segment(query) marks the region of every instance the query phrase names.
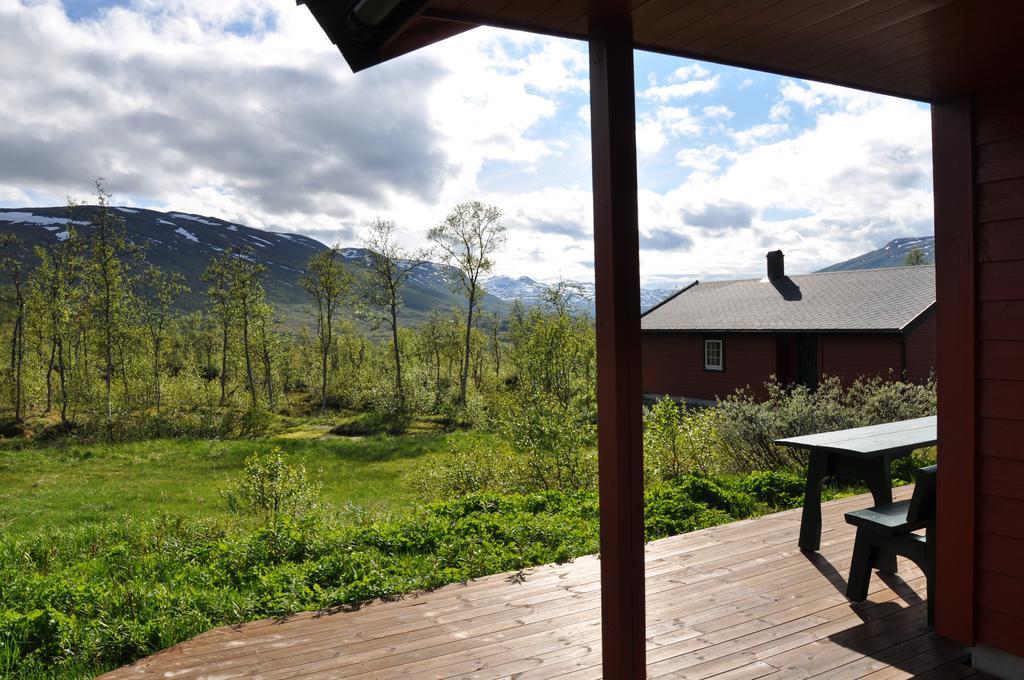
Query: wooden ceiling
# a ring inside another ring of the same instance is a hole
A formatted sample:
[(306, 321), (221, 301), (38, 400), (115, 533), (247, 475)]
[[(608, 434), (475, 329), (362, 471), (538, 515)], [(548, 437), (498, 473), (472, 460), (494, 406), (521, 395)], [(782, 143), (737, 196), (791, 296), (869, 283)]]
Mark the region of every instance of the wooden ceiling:
[[(1012, 82), (1024, 81), (1024, 0), (633, 0), (634, 42), (638, 49), (733, 65), (929, 101)], [(430, 0), (421, 14), (358, 68), (349, 54), (346, 58), (359, 69), (419, 48), (481, 24), (586, 40), (589, 0)], [(347, 0), (306, 0), (307, 5), (336, 44), (336, 17)]]

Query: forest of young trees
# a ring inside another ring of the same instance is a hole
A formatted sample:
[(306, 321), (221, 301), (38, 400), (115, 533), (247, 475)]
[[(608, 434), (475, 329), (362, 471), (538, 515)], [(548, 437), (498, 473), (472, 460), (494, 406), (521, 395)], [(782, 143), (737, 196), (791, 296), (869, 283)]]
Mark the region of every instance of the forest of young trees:
[[(551, 288), (543, 305), (528, 309), (515, 305), (506, 319), (480, 309), (481, 277), (493, 268), (495, 252), (505, 238), (499, 209), (476, 202), (461, 204), (426, 234), (434, 250), (409, 251), (397, 240), (395, 224), (380, 219), (369, 224), (364, 245), (370, 253), (360, 266), (345, 265), (336, 246), (312, 256), (298, 282), (309, 298), (308, 324), (286, 326), (267, 302), (263, 286), (264, 267), (252, 252), (227, 250), (208, 261), (203, 274), (203, 309), (185, 312), (179, 302), (188, 291), (182, 276), (146, 262), (145, 248), (132, 242), (101, 184), (97, 183), (96, 207), (86, 231), (67, 225), (67, 237), (35, 248), (33, 258), (15, 235), (0, 239), (0, 269), (3, 279), (0, 335), (10, 353), (2, 368), (0, 394), (8, 434), (34, 429), (35, 434), (86, 434), (106, 438), (151, 435), (257, 433), (269, 414), (315, 415), (343, 409), (379, 413), (393, 430), (401, 430), (414, 415), (436, 415), (452, 423), (474, 421), (511, 404), (559, 403), (577, 419), (590, 420), (593, 409), (594, 340), (592, 322), (569, 302), (575, 292), (563, 285)], [(403, 319), (403, 290), (411, 275), (433, 255), (445, 263), (464, 304), (413, 326)]]

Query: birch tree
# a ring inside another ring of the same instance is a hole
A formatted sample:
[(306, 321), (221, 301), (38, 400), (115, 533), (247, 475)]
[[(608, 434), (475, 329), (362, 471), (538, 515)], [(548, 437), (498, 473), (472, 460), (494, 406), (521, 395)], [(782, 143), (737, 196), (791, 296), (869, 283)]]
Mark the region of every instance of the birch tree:
[(403, 302), (402, 292), (410, 277), (427, 263), (428, 252), (423, 250), (413, 252), (402, 248), (399, 244), (395, 232), (395, 224), (391, 221), (377, 219), (368, 224), (368, 233), (363, 245), (368, 251), (367, 275), (364, 281), (364, 299), (374, 311), (372, 319), (378, 324), (385, 323), (390, 330), (396, 395), (400, 409), (405, 408), (405, 395), (402, 376), (402, 364), (399, 333), (399, 317)]
[(475, 201), (458, 204), (442, 223), (428, 231), (428, 237), (438, 248), (444, 263), (451, 267), (455, 281), (455, 286), (466, 296), (467, 304), (463, 357), (460, 377), (459, 404), (465, 406), (467, 385), (471, 357), (471, 339), (475, 312), (484, 293), (480, 280), (481, 276), (493, 270), (493, 254), (506, 240), (505, 228), (501, 222), (501, 211), (497, 207)]
[(351, 277), (342, 262), (339, 245), (313, 255), (307, 263), (306, 272), (299, 278), (299, 284), (313, 299), (313, 313), (316, 324), (317, 341), (320, 363), (320, 406), (322, 414), (326, 412), (330, 368), (330, 357), (334, 344), (334, 334), (335, 322), (339, 308), (351, 289)]
[(25, 315), (26, 302), (24, 257), (25, 251), (23, 243), (13, 234), (0, 235), (0, 270), (6, 273), (12, 290), (14, 306), (14, 314), (11, 341), (10, 364), (13, 392), (12, 396), (16, 422), (22, 422), (22, 374), (24, 362)]
[(166, 272), (155, 266), (149, 266), (144, 272), (142, 278), (143, 310), (142, 314), (151, 342), (154, 400), (156, 412), (159, 414), (162, 404), (161, 377), (165, 342), (167, 337), (173, 306), (178, 299), (188, 291), (184, 277), (178, 272)]

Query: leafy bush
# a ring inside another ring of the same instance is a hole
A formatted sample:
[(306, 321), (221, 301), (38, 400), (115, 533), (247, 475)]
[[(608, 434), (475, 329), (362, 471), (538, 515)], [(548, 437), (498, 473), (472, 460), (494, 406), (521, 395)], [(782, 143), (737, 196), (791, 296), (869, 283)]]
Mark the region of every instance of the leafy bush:
[(287, 463), (280, 448), (275, 448), (266, 457), (255, 454), (245, 460), (241, 477), (223, 492), (228, 508), (234, 512), (246, 514), (253, 513), (262, 518), (276, 524), (280, 518), (302, 520), (314, 515), (320, 506), (319, 496), (321, 488), (320, 484), (311, 482), (308, 478), (304, 466), (292, 466)]
[(740, 487), (758, 502), (775, 509), (785, 509), (798, 507), (802, 505), (805, 486), (805, 477), (791, 472), (779, 471), (758, 471), (745, 476), (740, 483)]
[(757, 503), (753, 496), (727, 478), (688, 475), (673, 480), (670, 485), (681, 490), (688, 498), (706, 505), (711, 508), (726, 512), (734, 517), (746, 517), (755, 513)]
[(474, 441), (471, 445), (454, 449), (442, 460), (422, 466), (410, 480), (414, 488), (425, 498), (432, 500), (456, 499), (468, 494), (485, 491), (490, 492), (512, 493), (535, 490), (531, 488), (523, 457), (515, 454), (508, 446), (487, 442)]
[(525, 479), (524, 490), (568, 490), (591, 489), (595, 487), (597, 476), (597, 461), (594, 449), (596, 430), (587, 413), (544, 392), (539, 392), (519, 399), (509, 400), (498, 426), (512, 448), (522, 456)]
[(729, 522), (733, 519), (727, 512), (717, 508), (712, 508), (691, 498), (684, 487), (673, 485), (657, 485), (647, 493), (645, 509), (645, 531), (647, 539), (650, 540)]
[(709, 474), (720, 471), (717, 410), (711, 409), (690, 409), (665, 396), (644, 412), (644, 456), (645, 478), (649, 483), (657, 480), (667, 481), (688, 473)]
[(733, 471), (780, 470), (800, 468), (806, 464), (806, 454), (773, 444), (776, 439), (841, 429), (871, 425), (935, 414), (936, 405), (935, 381), (931, 380), (923, 385), (885, 380), (875, 377), (859, 379), (848, 385), (833, 376), (825, 378), (814, 393), (802, 386), (785, 386), (773, 379), (764, 384), (765, 399), (761, 399), (749, 389), (742, 389), (720, 401), (718, 406), (717, 431), (722, 453)]

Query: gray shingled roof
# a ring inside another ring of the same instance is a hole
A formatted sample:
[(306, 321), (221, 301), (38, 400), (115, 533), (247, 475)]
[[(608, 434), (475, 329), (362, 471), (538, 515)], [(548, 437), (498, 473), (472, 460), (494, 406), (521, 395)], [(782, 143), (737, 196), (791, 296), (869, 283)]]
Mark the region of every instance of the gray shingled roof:
[(772, 283), (767, 280), (714, 281), (698, 283), (648, 311), (642, 318), (642, 330), (649, 331), (755, 332), (760, 331), (846, 331), (895, 332), (901, 330), (935, 303), (934, 265), (913, 266), (794, 275)]

